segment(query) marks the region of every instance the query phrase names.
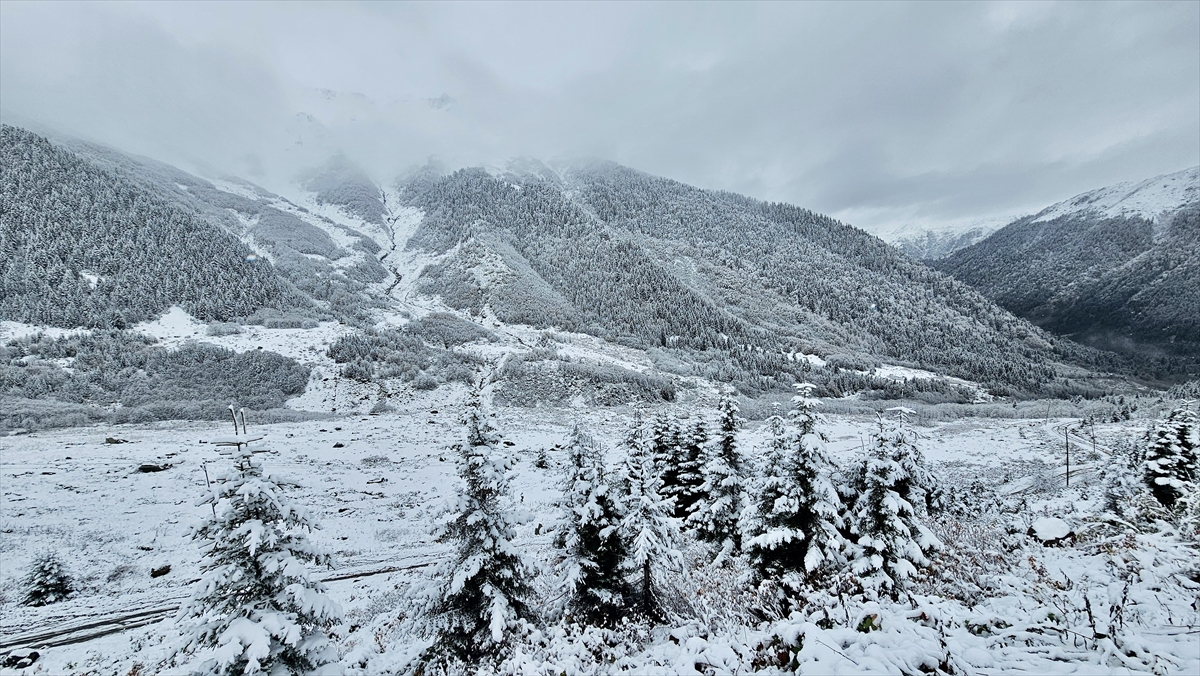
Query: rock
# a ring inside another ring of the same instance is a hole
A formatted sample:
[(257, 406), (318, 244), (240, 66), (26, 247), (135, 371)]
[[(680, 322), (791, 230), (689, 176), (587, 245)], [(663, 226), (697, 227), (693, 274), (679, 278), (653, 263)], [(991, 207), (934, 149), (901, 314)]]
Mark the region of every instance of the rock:
[(21, 669), (30, 666), (39, 659), (40, 655), (37, 651), (26, 648), (18, 648), (9, 652), (1, 663), (3, 667)]
[(128, 440), (121, 439), (113, 437), (108, 437), (104, 440), (106, 444), (120, 444), (129, 443)]
[(152, 568), (150, 572), (151, 578), (157, 578), (163, 576), (171, 572), (171, 566), (168, 564), (156, 568)]
[(149, 473), (160, 472), (170, 468), (170, 464), (163, 464), (145, 463), (138, 466), (138, 472), (145, 473)]
[(1049, 545), (1058, 544), (1074, 534), (1069, 525), (1064, 520), (1054, 517), (1043, 517), (1034, 521), (1027, 533), (1036, 538), (1044, 544)]
[(333, 448), (343, 448), (344, 444), (340, 442), (336, 442), (338, 443), (333, 444)]

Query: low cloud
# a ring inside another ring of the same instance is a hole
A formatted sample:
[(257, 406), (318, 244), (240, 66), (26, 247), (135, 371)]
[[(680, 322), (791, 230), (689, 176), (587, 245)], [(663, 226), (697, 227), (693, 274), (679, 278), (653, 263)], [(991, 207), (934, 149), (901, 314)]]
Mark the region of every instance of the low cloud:
[(1200, 160), (1200, 3), (660, 4), (252, 4), (230, 3), (117, 5), (7, 2), (0, 5), (0, 106), (6, 119), (37, 123), (208, 173), (230, 172), (275, 185), (341, 151), (383, 180), (435, 156), (450, 165), (501, 163), (511, 156), (597, 156), (693, 184), (792, 202), (880, 231), (916, 224), (931, 226), (1004, 218), (1103, 184), (1182, 169)]

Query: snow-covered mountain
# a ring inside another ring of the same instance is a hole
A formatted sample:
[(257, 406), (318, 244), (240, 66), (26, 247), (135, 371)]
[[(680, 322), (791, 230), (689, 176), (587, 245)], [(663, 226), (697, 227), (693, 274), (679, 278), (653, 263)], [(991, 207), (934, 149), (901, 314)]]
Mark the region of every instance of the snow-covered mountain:
[(905, 236), (890, 242), (905, 254), (916, 260), (927, 261), (940, 259), (954, 252), (972, 245), (988, 236), (997, 228), (993, 227), (976, 227), (965, 231), (951, 230), (945, 231), (927, 230), (915, 235)]
[[(0, 321), (16, 322), (9, 335), (33, 335), (31, 325), (108, 330), (133, 328), (175, 309), (213, 328), (171, 333), (225, 350), (276, 346), (302, 366), (337, 375), (367, 388), (356, 395), (362, 406), (382, 405), (393, 390), (463, 381), (488, 364), (500, 369), (498, 399), (526, 406), (540, 401), (670, 399), (699, 380), (731, 384), (748, 397), (787, 393), (794, 382), (813, 382), (824, 396), (854, 395), (967, 403), (995, 394), (1058, 393), (1095, 377), (1112, 386), (1099, 372), (1131, 368), (1127, 361), (1053, 338), (992, 303), (968, 286), (919, 264), (862, 230), (801, 208), (691, 187), (605, 162), (550, 167), (532, 160), (450, 173), (429, 166), (383, 188), (343, 157), (305, 172), (287, 198), (233, 177), (203, 179), (154, 161), (71, 140), (56, 145), (22, 130), (4, 127), (4, 223)], [(121, 337), (46, 336), (12, 351), (13, 360), (36, 359), (37, 370), (15, 366), (8, 396), (66, 397), (84, 419), (113, 404), (137, 405), (148, 382), (181, 383), (173, 351)], [(106, 379), (102, 362), (110, 357), (156, 365), (144, 378)], [(277, 407), (291, 391), (294, 364), (269, 362), (286, 382), (259, 399)], [(220, 414), (221, 380), (203, 385), (204, 415)], [(61, 413), (39, 406), (12, 425), (42, 424)], [(266, 340), (259, 329), (302, 331), (287, 341)], [(88, 228), (104, 212), (103, 236)], [(912, 377), (889, 378), (886, 365)], [(76, 366), (54, 361), (81, 354)], [(461, 351), (480, 340), (492, 346)]]
[(1012, 223), (982, 241), (934, 263), (936, 267), (973, 286), (1008, 309), (1048, 329), (1103, 348), (1137, 352), (1150, 348), (1180, 355), (1200, 355), (1200, 166), (1135, 183), (1124, 183), (1084, 193)]
[(1138, 182), (1124, 182), (1080, 194), (1046, 208), (1033, 216), (1032, 222), (1047, 222), (1066, 217), (1097, 219), (1116, 218), (1139, 218), (1162, 223), (1171, 215), (1186, 206), (1200, 203), (1200, 165), (1177, 172), (1158, 176)]

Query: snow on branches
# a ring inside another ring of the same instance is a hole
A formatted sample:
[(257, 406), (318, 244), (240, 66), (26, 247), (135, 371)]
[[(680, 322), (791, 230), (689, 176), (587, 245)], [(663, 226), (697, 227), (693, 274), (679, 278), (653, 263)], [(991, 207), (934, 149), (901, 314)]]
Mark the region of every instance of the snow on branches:
[(851, 534), (856, 538), (851, 569), (866, 589), (896, 594), (919, 569), (930, 565), (929, 554), (941, 547), (941, 542), (919, 521), (918, 508), (923, 514), (925, 500), (933, 486), (933, 479), (924, 465), (922, 455), (912, 441), (913, 434), (901, 419), (897, 424), (889, 424), (880, 416), (878, 431), (874, 434), (873, 445), (863, 462), (860, 478), (862, 491), (855, 502), (851, 515)]
[(435, 570), (433, 583), (425, 589), (425, 610), (429, 629), (434, 635), (434, 642), (425, 655), (426, 660), (449, 660), (475, 664), (490, 658), (501, 659), (513, 636), (537, 620), (530, 581), (535, 571), (534, 566), (513, 543), (518, 518), (508, 511), (509, 482), (512, 460), (497, 448), (499, 438), (487, 422), (477, 391), (468, 403), (466, 418), (466, 439), (457, 446), (460, 484), (455, 498), (449, 503), (435, 534), (439, 541), (453, 545), (451, 556)]
[(311, 577), (306, 564), (324, 564), (328, 559), (306, 537), (315, 526), (306, 509), (291, 502), (281, 490), (287, 484), (267, 474), (248, 447), (242, 446), (235, 455), (235, 466), (198, 505), (211, 505), (214, 511), (192, 533), (207, 548), (202, 565), (203, 576), (191, 601), (181, 611), (180, 618), (194, 623), (181, 651), (201, 653), (200, 674), (311, 673), (337, 661), (337, 653), (325, 632), (342, 617), (340, 607), (327, 595), (324, 585)]
[(609, 481), (605, 467), (603, 448), (577, 426), (572, 432), (567, 444), (568, 464), (563, 484), (564, 494), (560, 502), (562, 517), (558, 545), (566, 551), (558, 567), (566, 588), (565, 617), (572, 621), (588, 625), (611, 626), (616, 624), (628, 608), (633, 592), (626, 578), (623, 566), (628, 556), (627, 543), (621, 531), (623, 511), (620, 497)]

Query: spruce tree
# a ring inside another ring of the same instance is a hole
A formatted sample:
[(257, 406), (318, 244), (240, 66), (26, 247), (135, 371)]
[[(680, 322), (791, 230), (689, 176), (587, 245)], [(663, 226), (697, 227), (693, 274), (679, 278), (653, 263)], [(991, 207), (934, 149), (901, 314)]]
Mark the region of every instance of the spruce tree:
[(777, 414), (768, 418), (767, 423), (770, 439), (753, 482), (753, 499), (746, 518), (742, 523), (743, 536), (754, 573), (754, 582), (778, 576), (780, 572), (773, 564), (773, 545), (769, 547), (762, 539), (765, 534), (777, 526), (776, 504), (788, 498), (788, 488), (785, 474), (785, 463), (788, 452), (789, 432), (783, 418)]
[(486, 420), (477, 390), (468, 401), (465, 440), (456, 447), (459, 458), (457, 466), (461, 484), (436, 533), (438, 541), (452, 544), (454, 549), (448, 560), (439, 566), (434, 573), (436, 582), (428, 595), (427, 618), (436, 638), (426, 657), (431, 660), (446, 659), (475, 664), (489, 658), (500, 658), (516, 632), (537, 620), (532, 600), (533, 593), (530, 581), (535, 569), (513, 543), (517, 521), (512, 514), (505, 511), (512, 460), (496, 448), (500, 440)]
[(919, 520), (912, 502), (914, 496), (924, 497), (931, 482), (929, 475), (923, 466), (919, 451), (908, 438), (909, 433), (901, 420), (899, 425), (888, 425), (881, 416), (873, 445), (863, 463), (861, 478), (863, 488), (853, 508), (851, 532), (856, 538), (852, 570), (866, 588), (895, 595), (917, 571), (918, 567), (929, 566), (928, 555), (940, 547), (941, 543)]
[(623, 566), (629, 554), (621, 532), (622, 514), (617, 492), (607, 480), (603, 448), (576, 426), (568, 442), (568, 471), (564, 482), (563, 513), (560, 546), (566, 550), (566, 555), (559, 565), (567, 590), (565, 614), (569, 620), (589, 625), (614, 626), (628, 608), (632, 594)]
[(689, 523), (695, 526), (701, 540), (719, 545), (724, 552), (738, 552), (741, 548), (741, 529), (740, 522), (745, 508), (743, 464), (737, 448), (736, 433), (742, 423), (737, 402), (730, 393), (722, 394), (718, 405), (719, 425), (716, 447), (707, 460), (704, 471), (705, 481), (700, 491), (703, 498), (696, 502), (689, 517)]
[(840, 533), (842, 504), (831, 480), (832, 464), (819, 443), (825, 437), (816, 431), (815, 399), (808, 396), (808, 390), (801, 390), (802, 394), (792, 400), (798, 405), (791, 417), (799, 424), (796, 431), (788, 430), (777, 415), (769, 421), (772, 437), (762, 482), (756, 488), (757, 501), (749, 521), (754, 527), (745, 544), (758, 579), (781, 579), (787, 586), (794, 587), (803, 582), (811, 582), (823, 571), (840, 560), (845, 543)]
[(32, 563), (22, 583), (23, 592), (22, 603), (28, 606), (42, 606), (65, 600), (74, 592), (74, 583), (58, 554), (48, 550), (36, 558)]
[(1145, 456), (1144, 480), (1157, 500), (1164, 506), (1171, 508), (1182, 495), (1186, 483), (1195, 483), (1200, 477), (1200, 466), (1198, 466), (1196, 442), (1194, 438), (1197, 425), (1195, 413), (1186, 408), (1180, 407), (1173, 410), (1166, 419), (1159, 422), (1149, 435)]
[(201, 567), (204, 573), (191, 601), (179, 615), (194, 622), (183, 651), (206, 654), (199, 671), (208, 674), (279, 673), (308, 673), (337, 660), (337, 652), (325, 632), (341, 618), (341, 611), (320, 582), (312, 578), (305, 564), (325, 564), (329, 558), (308, 540), (307, 534), (316, 527), (306, 510), (289, 500), (282, 490), (287, 484), (265, 473), (250, 448), (242, 444), (234, 454), (235, 468), (220, 480), (209, 495), (197, 504), (213, 506), (212, 513), (192, 533), (207, 548)]
[(651, 440), (647, 439), (639, 419), (635, 419), (635, 423), (625, 441), (627, 456), (621, 468), (620, 486), (625, 513), (620, 526), (620, 534), (629, 547), (623, 567), (634, 589), (633, 596), (638, 612), (650, 619), (662, 619), (662, 591), (665, 583), (664, 576), (668, 571), (682, 569), (682, 554), (676, 547), (679, 537), (679, 522), (673, 516), (672, 500), (661, 496), (662, 481), (656, 472)]
[(704, 457), (708, 442), (708, 430), (703, 420), (697, 419), (682, 436), (675, 461), (674, 486), (664, 489), (665, 495), (674, 499), (674, 516), (682, 521), (691, 514), (697, 502), (703, 498), (704, 476)]

